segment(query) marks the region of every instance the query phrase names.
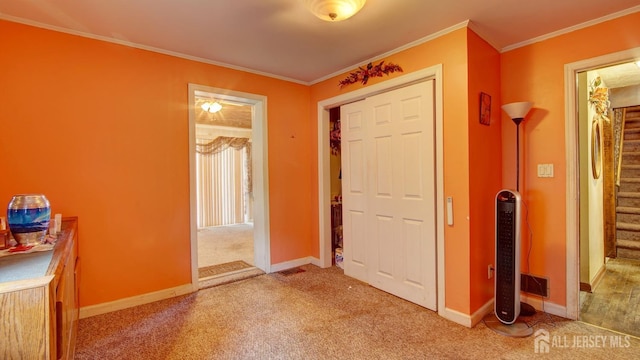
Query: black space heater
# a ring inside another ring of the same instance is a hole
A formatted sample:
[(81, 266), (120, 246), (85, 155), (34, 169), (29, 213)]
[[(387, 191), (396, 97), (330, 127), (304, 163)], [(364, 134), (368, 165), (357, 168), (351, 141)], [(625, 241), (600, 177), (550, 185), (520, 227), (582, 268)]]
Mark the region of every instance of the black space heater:
[(508, 190), (501, 190), (496, 196), (496, 233), (495, 256), (496, 261), (495, 274), (495, 292), (494, 313), (499, 320), (506, 324), (513, 324), (516, 320), (520, 313), (520, 230), (521, 198), (519, 192)]

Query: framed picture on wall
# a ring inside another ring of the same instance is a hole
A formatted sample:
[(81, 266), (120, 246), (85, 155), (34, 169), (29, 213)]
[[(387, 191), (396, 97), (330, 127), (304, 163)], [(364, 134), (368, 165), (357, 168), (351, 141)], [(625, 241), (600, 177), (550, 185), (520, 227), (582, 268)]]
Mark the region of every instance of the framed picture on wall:
[(491, 96), (481, 91), (480, 96), (480, 104), (479, 119), (480, 123), (486, 125), (490, 125), (491, 109)]

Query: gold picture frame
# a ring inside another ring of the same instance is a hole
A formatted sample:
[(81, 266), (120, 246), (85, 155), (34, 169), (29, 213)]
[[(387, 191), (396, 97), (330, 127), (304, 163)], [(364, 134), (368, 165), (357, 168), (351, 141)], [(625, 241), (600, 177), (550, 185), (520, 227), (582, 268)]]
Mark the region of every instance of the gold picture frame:
[(595, 118), (592, 123), (591, 140), (591, 157), (592, 175), (594, 179), (599, 179), (601, 171), (602, 165), (602, 139), (600, 121)]

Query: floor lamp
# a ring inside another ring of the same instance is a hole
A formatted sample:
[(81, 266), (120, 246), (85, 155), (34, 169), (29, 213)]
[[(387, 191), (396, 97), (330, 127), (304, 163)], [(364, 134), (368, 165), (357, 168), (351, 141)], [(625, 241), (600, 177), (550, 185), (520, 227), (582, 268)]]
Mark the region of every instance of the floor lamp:
[(503, 105), (502, 108), (509, 116), (516, 125), (517, 129), (516, 138), (516, 180), (516, 191), (519, 191), (519, 176), (520, 168), (519, 162), (520, 158), (519, 151), (520, 146), (519, 143), (519, 125), (530, 110), (533, 104), (534, 103), (528, 102), (516, 102)]
[(530, 336), (533, 332), (531, 327), (518, 318), (521, 313), (520, 290), (520, 254), (521, 198), (519, 192), (519, 126), (533, 105), (529, 102), (518, 102), (503, 105), (502, 108), (514, 122), (517, 128), (516, 141), (516, 191), (504, 189), (497, 193), (495, 207), (496, 214), (495, 227), (495, 251), (494, 316), (485, 317), (485, 324), (493, 330), (507, 336), (518, 337)]

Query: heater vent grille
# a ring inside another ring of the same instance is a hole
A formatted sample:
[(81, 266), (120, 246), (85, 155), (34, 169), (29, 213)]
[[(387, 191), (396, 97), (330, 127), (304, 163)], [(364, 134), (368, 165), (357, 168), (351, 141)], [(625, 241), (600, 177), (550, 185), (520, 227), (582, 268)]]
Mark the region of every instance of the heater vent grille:
[(521, 291), (540, 296), (547, 298), (549, 292), (548, 283), (548, 279), (528, 274), (521, 274)]

